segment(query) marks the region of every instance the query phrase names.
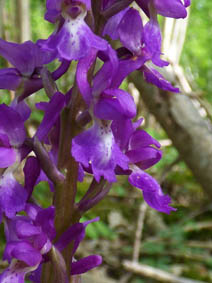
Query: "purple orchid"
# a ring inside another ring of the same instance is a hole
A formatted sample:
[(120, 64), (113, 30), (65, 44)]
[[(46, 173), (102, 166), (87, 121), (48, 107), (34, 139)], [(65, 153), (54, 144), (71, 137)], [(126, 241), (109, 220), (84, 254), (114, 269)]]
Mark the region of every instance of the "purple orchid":
[[(60, 255), (61, 251), (72, 241), (74, 244), (74, 249), (72, 254), (72, 258), (84, 236), (86, 227), (90, 223), (99, 219), (95, 219), (82, 223), (77, 223), (73, 225), (65, 232), (62, 235), (57, 242), (53, 245), (53, 241), (55, 237), (56, 233), (54, 226), (54, 207), (50, 207), (46, 209), (42, 209), (35, 205), (27, 205), (26, 208), (27, 216), (16, 216), (10, 219), (5, 218), (5, 228), (7, 243), (4, 253), (4, 258), (9, 261), (10, 265), (0, 276), (0, 282), (8, 282), (13, 279), (11, 282), (24, 283), (24, 279), (26, 275), (30, 275), (30, 279), (34, 282), (40, 282), (40, 275), (41, 265), (45, 262), (50, 260), (48, 254), (52, 249)], [(91, 255), (77, 261), (73, 258), (71, 265), (71, 275), (81, 274), (101, 264), (102, 260), (100, 256), (96, 255)]]
[(187, 15), (186, 9), (184, 9), (190, 5), (190, 0), (182, 0), (184, 1), (184, 5), (181, 0), (136, 0), (137, 3), (144, 12), (149, 16), (151, 12), (151, 6), (152, 4), (155, 6), (157, 13), (165, 17), (178, 18), (185, 18)]
[[(130, 120), (123, 120), (121, 125), (115, 121), (114, 121), (112, 125), (112, 129), (116, 140), (122, 150), (126, 155), (129, 159), (129, 170), (125, 172), (117, 168), (117, 173), (125, 174), (129, 175), (129, 182), (134, 186), (142, 190), (144, 199), (150, 206), (157, 210), (161, 212), (168, 213), (175, 209), (169, 206), (171, 200), (169, 196), (163, 195), (162, 190), (160, 186), (157, 181), (144, 171), (149, 168), (155, 164), (161, 159), (162, 155), (161, 151), (159, 150), (160, 146), (159, 142), (153, 138), (147, 133), (143, 130), (136, 130), (137, 124), (136, 127), (132, 124)], [(125, 127), (125, 133), (122, 132), (123, 124)]]
[[(155, 16), (151, 17), (149, 22), (143, 27), (142, 20), (138, 11), (132, 8), (121, 11), (119, 14), (112, 17), (108, 22), (104, 30), (104, 34), (109, 34), (112, 39), (119, 39), (125, 48), (131, 52), (131, 57), (128, 53), (128, 58), (120, 61), (116, 76), (113, 83), (116, 87), (120, 85), (123, 79), (130, 73), (135, 70), (139, 70), (142, 71), (147, 82), (154, 84), (158, 87), (168, 91), (179, 92), (179, 88), (174, 88), (169, 82), (165, 80), (161, 74), (154, 69), (152, 69), (152, 75), (148, 75), (146, 71), (148, 69), (145, 64), (146, 62), (151, 60), (154, 64), (160, 67), (168, 66), (168, 62), (164, 61), (160, 59), (161, 51), (161, 35), (159, 25)], [(116, 25), (115, 33), (112, 27), (115, 23), (115, 27)], [(158, 82), (160, 79), (160, 83)]]
[(42, 51), (37, 45), (30, 41), (25, 42), (21, 44), (10, 42), (5, 41), (2, 39), (0, 39), (0, 55), (10, 62), (15, 68), (7, 68), (1, 69), (0, 74), (0, 88), (3, 89), (15, 90), (19, 87), (23, 87), (23, 84), (26, 78), (31, 78), (34, 76), (36, 79), (36, 70), (44, 64), (50, 63), (51, 59), (46, 52)]
[[(136, 114), (136, 106), (132, 96), (125, 90), (119, 88), (122, 82), (133, 71), (138, 70), (147, 81), (166, 91), (179, 92), (152, 65), (162, 68), (169, 64), (162, 59), (161, 46), (162, 38), (157, 16), (184, 18), (187, 14), (186, 9), (190, 4), (190, 0), (135, 0), (150, 20), (144, 25), (138, 10), (129, 6), (133, 1), (104, 0), (100, 1), (82, 0), (47, 0), (45, 19), (55, 25), (55, 31), (46, 39), (39, 39), (35, 44), (30, 41), (19, 44), (0, 39), (0, 55), (14, 67), (0, 70), (0, 89), (16, 90), (15, 96), (10, 105), (0, 104), (0, 222), (4, 223), (6, 239), (4, 258), (10, 265), (0, 276), (0, 282), (24, 283), (25, 278), (37, 283), (41, 282), (41, 274), (47, 277), (46, 281), (66, 283), (102, 263), (102, 258), (98, 255), (90, 255), (77, 260), (76, 252), (79, 245), (84, 238), (87, 225), (99, 219), (80, 222), (82, 215), (107, 195), (117, 175), (127, 175), (130, 184), (142, 190), (144, 200), (154, 209), (168, 214), (175, 209), (170, 206), (171, 200), (168, 195), (164, 195), (158, 182), (144, 171), (159, 162), (162, 156), (159, 143), (144, 130), (138, 129), (144, 119), (134, 121)], [(29, 119), (31, 111), (24, 99), (43, 88), (49, 98), (49, 102), (39, 102), (35, 106), (44, 113), (42, 121), (37, 127), (32, 138), (27, 135), (25, 129), (25, 122)], [(34, 200), (34, 188), (42, 181), (48, 181), (52, 196), (53, 205), (43, 210)], [(69, 86), (69, 90), (65, 95), (61, 93), (55, 81), (67, 71), (73, 59), (77, 61), (74, 84)], [(83, 181), (86, 172), (92, 175), (92, 180), (80, 201), (76, 201), (78, 181)], [(52, 74), (48, 70), (48, 64), (57, 58), (62, 63)], [(107, 40), (109, 35), (112, 40), (119, 40), (121, 45), (116, 51)], [(54, 267), (54, 274), (49, 277), (47, 266)], [(23, 183), (17, 176), (17, 172), (25, 179)], [(70, 251), (69, 259), (65, 249)], [(21, 163), (21, 170), (16, 170)]]
[(51, 1), (47, 1), (47, 12), (46, 17), (49, 21), (54, 22), (60, 18), (62, 26), (58, 29), (46, 40), (39, 42), (43, 49), (52, 51), (56, 48), (59, 58), (63, 58), (67, 60), (78, 60), (86, 56), (92, 48), (99, 50), (107, 50), (108, 46), (108, 42), (95, 35), (89, 27), (84, 20), (87, 14), (87, 10), (89, 10), (91, 6), (90, 1), (86, 0), (82, 1), (63, 1), (61, 0), (56, 3)]
[(25, 139), (26, 135), (24, 125), (24, 120), (23, 118), (25, 111), (21, 112), (23, 116), (21, 116), (18, 111), (23, 108), (22, 107), (18, 110), (16, 106), (10, 107), (4, 104), (1, 104), (0, 107), (0, 168), (5, 168), (12, 165), (13, 164), (20, 159), (20, 155), (19, 150)]

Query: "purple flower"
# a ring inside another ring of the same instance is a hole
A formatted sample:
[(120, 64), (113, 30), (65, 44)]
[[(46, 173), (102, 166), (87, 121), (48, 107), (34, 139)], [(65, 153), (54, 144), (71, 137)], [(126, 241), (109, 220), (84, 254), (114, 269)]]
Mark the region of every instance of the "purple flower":
[[(184, 0), (184, 5), (181, 0), (154, 0), (153, 2), (157, 12), (159, 14), (166, 17), (177, 18), (184, 18), (188, 15), (187, 14), (185, 7), (188, 7), (190, 4), (190, 0)], [(150, 4), (151, 0), (136, 0), (137, 3), (140, 7), (147, 15), (148, 17), (150, 14)]]
[(144, 199), (148, 204), (148, 205), (161, 212), (167, 213), (168, 214), (172, 211), (173, 211), (177, 210), (174, 208), (169, 206), (171, 201), (171, 199), (168, 195), (164, 195), (160, 186), (155, 179), (148, 174), (142, 170), (135, 166), (131, 167), (133, 171), (129, 177), (129, 182), (134, 186), (142, 190)]
[(33, 77), (36, 68), (42, 67), (44, 63), (45, 64), (50, 63), (51, 59), (46, 52), (42, 51), (37, 45), (30, 41), (27, 41), (21, 44), (10, 42), (5, 41), (2, 39), (0, 39), (0, 55), (12, 64), (16, 68), (5, 68), (0, 70), (0, 88), (3, 89), (16, 90), (26, 78), (30, 78)]
[[(57, 30), (45, 41), (40, 42), (40, 45), (46, 50), (57, 50), (59, 58), (63, 58), (67, 60), (78, 60), (86, 56), (92, 48), (99, 50), (106, 50), (108, 47), (108, 43), (103, 39), (95, 35), (84, 21), (87, 11), (90, 7), (90, 1), (83, 0), (78, 2), (72, 1), (57, 1), (57, 3), (50, 1), (47, 2), (47, 6), (48, 12), (46, 16), (49, 20), (53, 22), (57, 19), (62, 16), (61, 24), (62, 26)], [(61, 8), (61, 3), (63, 2), (63, 8)], [(54, 8), (50, 5), (53, 5), (55, 9), (51, 9)], [(86, 5), (81, 5), (81, 3), (84, 4)], [(56, 13), (52, 11), (57, 11)]]
[[(123, 120), (122, 122), (118, 121), (114, 121), (112, 125), (112, 129), (117, 143), (129, 159), (129, 170), (124, 172), (124, 171), (117, 167), (115, 172), (118, 174), (124, 174), (129, 175), (129, 182), (134, 186), (142, 190), (144, 199), (151, 207), (161, 212), (170, 213), (170, 211), (175, 209), (169, 206), (171, 200), (169, 196), (163, 194), (160, 186), (155, 179), (145, 172), (143, 171), (149, 168), (155, 164), (160, 160), (162, 156), (161, 151), (159, 151), (160, 145), (157, 140), (156, 140), (143, 130), (136, 130), (137, 125), (133, 125), (130, 120)], [(125, 128), (125, 132), (122, 131), (123, 127)]]
[(25, 208), (25, 204), (28, 196), (27, 190), (24, 189), (15, 179), (12, 173), (5, 173), (2, 177), (1, 175), (0, 184), (0, 202), (1, 214), (3, 213), (9, 218), (10, 218), (14, 217), (16, 213), (24, 209)]
[[(160, 67), (168, 66), (168, 62), (164, 61), (160, 59), (161, 51), (161, 37), (160, 28), (156, 18), (155, 14), (151, 17), (149, 22), (143, 27), (142, 20), (138, 11), (132, 8), (120, 12), (118, 17), (117, 15), (111, 18), (108, 23), (105, 27), (104, 33), (108, 33), (112, 38), (117, 39), (119, 38), (123, 45), (130, 53), (125, 52), (127, 58), (120, 60), (118, 69), (117, 74), (113, 80), (112, 84), (114, 87), (118, 87), (127, 75), (133, 71), (138, 70), (143, 71), (148, 69), (144, 64), (148, 61), (153, 61), (151, 62)], [(144, 74), (144, 78), (150, 83), (154, 84), (162, 89), (175, 92), (179, 92), (179, 88), (174, 88), (171, 84), (164, 79), (162, 75), (157, 72), (156, 70), (152, 69), (152, 73), (155, 74), (157, 73), (157, 79), (152, 75), (147, 76), (145, 71)], [(115, 21), (117, 27), (115, 35), (113, 30), (110, 25), (110, 21), (112, 23)]]
[[(34, 282), (40, 282), (41, 269), (42, 263), (50, 260), (47, 254), (51, 250), (63, 259), (61, 254), (62, 250), (66, 248), (69, 243), (73, 241), (73, 251), (69, 258), (73, 258), (71, 262), (71, 274), (74, 275), (83, 273), (101, 264), (102, 260), (100, 256), (96, 255), (91, 255), (76, 261), (73, 257), (81, 241), (84, 239), (86, 226), (90, 223), (99, 219), (95, 219), (82, 223), (76, 223), (66, 230), (54, 245), (52, 243), (55, 237), (54, 220), (54, 208), (50, 207), (46, 209), (42, 209), (35, 205), (26, 205), (27, 216), (17, 216), (11, 219), (5, 219), (5, 225), (7, 244), (4, 253), (4, 258), (8, 260), (10, 264), (8, 268), (0, 275), (0, 282), (7, 282), (6, 280), (15, 280), (9, 282), (20, 283), (24, 283), (24, 279), (27, 274), (31, 274), (30, 279)], [(68, 276), (66, 273), (65, 277)]]
[(0, 107), (0, 168), (5, 168), (11, 165), (16, 162), (19, 158), (20, 154), (18, 150), (20, 148), (24, 141), (26, 136), (23, 117), (19, 114), (19, 112), (8, 106), (4, 104), (1, 104)]
[(96, 180), (99, 181), (101, 176), (108, 180), (110, 182), (115, 182), (116, 180), (114, 170), (117, 165), (126, 170), (128, 167), (128, 158), (123, 154), (119, 148), (116, 143), (112, 132), (110, 128), (110, 125), (99, 121), (95, 121), (93, 126), (87, 130), (77, 136), (73, 139), (72, 146), (72, 153), (73, 157), (85, 167), (87, 168), (90, 166)]

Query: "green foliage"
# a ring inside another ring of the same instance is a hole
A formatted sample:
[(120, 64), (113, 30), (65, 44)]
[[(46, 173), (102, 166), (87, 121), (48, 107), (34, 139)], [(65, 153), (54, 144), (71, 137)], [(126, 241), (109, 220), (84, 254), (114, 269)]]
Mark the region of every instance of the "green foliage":
[(205, 0), (192, 0), (191, 11), (185, 44), (184, 49), (181, 60), (182, 65), (184, 66), (188, 73), (192, 73), (196, 82), (200, 89), (205, 91), (206, 97), (212, 104), (212, 94), (211, 96), (212, 88), (212, 56), (211, 52), (212, 38), (212, 31), (211, 27), (212, 23), (212, 2)]

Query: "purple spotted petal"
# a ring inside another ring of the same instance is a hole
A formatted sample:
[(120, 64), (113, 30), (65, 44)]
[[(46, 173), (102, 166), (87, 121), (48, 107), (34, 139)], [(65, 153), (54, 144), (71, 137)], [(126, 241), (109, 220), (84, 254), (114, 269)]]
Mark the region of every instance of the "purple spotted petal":
[(12, 68), (7, 68), (5, 69), (1, 69), (0, 72), (0, 89), (16, 90), (16, 89), (20, 84), (21, 82), (21, 78), (20, 74), (16, 69)]
[(157, 210), (161, 212), (163, 212), (169, 214), (173, 209), (173, 211), (177, 210), (169, 206), (171, 202), (170, 196), (162, 194), (162, 190), (160, 186), (155, 179), (148, 174), (136, 167), (137, 168), (134, 168), (133, 172), (129, 177), (129, 182), (134, 186), (142, 190), (144, 199), (148, 204), (148, 205)]
[(116, 181), (114, 170), (117, 164), (124, 169), (128, 169), (128, 160), (126, 156), (121, 152), (119, 148), (116, 144), (110, 127), (106, 127), (96, 122), (91, 128), (85, 131), (74, 138), (72, 144), (72, 154), (76, 160), (86, 167), (91, 166), (95, 179), (99, 182), (101, 175), (110, 182)]
[(22, 119), (23, 118), (19, 115), (20, 114), (10, 107), (4, 104), (0, 104), (0, 133), (6, 134), (7, 135), (9, 139), (10, 145), (15, 146), (20, 146), (23, 142), (25, 139), (25, 133), (24, 124)]
[(27, 200), (27, 193), (25, 189), (16, 181), (11, 172), (1, 177), (0, 182), (0, 206), (8, 218), (11, 218), (15, 216), (16, 212), (18, 212), (24, 209), (26, 200)]
[(98, 118), (106, 120), (118, 120), (132, 118), (136, 115), (136, 106), (133, 99), (131, 95), (125, 91), (120, 89), (107, 89), (101, 94), (99, 99), (97, 103), (94, 108), (94, 113)]
[(126, 13), (122, 19), (120, 25), (119, 23), (118, 31), (120, 39), (120, 40), (125, 47), (130, 50), (133, 54), (138, 55), (142, 54), (141, 53), (142, 41), (142, 35), (143, 27), (142, 20), (138, 11), (132, 8), (130, 8)]
[(43, 48), (49, 50), (53, 50), (57, 49), (59, 56), (67, 60), (78, 60), (86, 56), (89, 52), (90, 48), (94, 48), (98, 50), (107, 50), (108, 43), (104, 40), (94, 34), (84, 21), (85, 13), (80, 15), (75, 19), (70, 19), (66, 21), (60, 31), (56, 34), (52, 34), (47, 41), (44, 41), (42, 45)]
[(162, 152), (154, 148), (149, 146), (150, 147), (146, 147), (134, 150), (127, 151), (126, 154), (130, 161), (130, 163), (136, 164), (140, 169), (145, 170), (149, 168), (158, 162), (162, 157)]
[(18, 261), (14, 259), (11, 263), (9, 267), (0, 275), (0, 282), (3, 283), (23, 283), (25, 282), (24, 278), (25, 279), (26, 274), (32, 271), (38, 267), (27, 266), (20, 261)]
[(71, 267), (71, 275), (75, 275), (84, 273), (98, 266), (102, 263), (102, 257), (98, 255), (91, 255), (87, 257), (86, 257), (74, 262), (72, 262)]
[(172, 86), (171, 83), (166, 80), (165, 79), (157, 70), (148, 68), (145, 66), (143, 66), (141, 70), (143, 71), (143, 73), (144, 77), (147, 82), (155, 85), (159, 88), (164, 89), (162, 90), (169, 91), (179, 93), (179, 89)]

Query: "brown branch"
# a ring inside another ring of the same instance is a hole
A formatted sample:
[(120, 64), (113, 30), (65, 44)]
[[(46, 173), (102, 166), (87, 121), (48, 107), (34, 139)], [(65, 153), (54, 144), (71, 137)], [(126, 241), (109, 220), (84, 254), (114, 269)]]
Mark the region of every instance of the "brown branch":
[(140, 248), (142, 236), (144, 223), (146, 213), (147, 209), (147, 205), (146, 202), (142, 202), (140, 205), (139, 209), (139, 213), (137, 223), (137, 227), (135, 235), (135, 238), (133, 250), (133, 261), (137, 262), (139, 258)]
[(183, 277), (179, 277), (174, 275), (170, 273), (157, 268), (152, 267), (147, 265), (136, 263), (137, 262), (124, 261), (123, 265), (125, 269), (134, 273), (160, 281), (164, 282), (179, 283), (205, 283), (201, 281), (188, 279)]

